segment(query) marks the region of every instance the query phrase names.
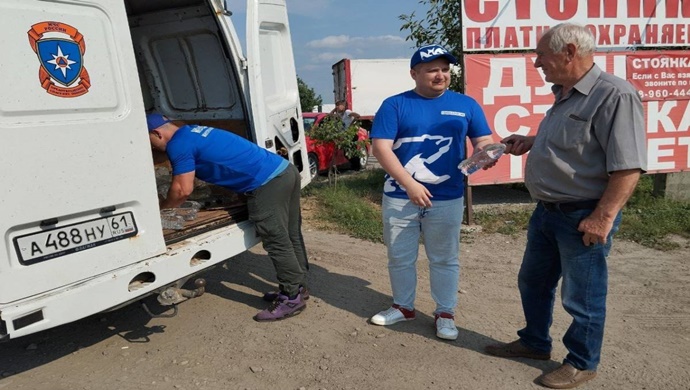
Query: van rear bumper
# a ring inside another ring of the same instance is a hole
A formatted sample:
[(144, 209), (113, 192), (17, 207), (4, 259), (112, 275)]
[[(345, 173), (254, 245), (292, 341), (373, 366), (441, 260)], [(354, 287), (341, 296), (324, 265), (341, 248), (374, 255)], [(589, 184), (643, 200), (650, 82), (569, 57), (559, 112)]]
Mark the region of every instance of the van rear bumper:
[(255, 246), (260, 240), (255, 231), (253, 223), (246, 221), (188, 239), (167, 247), (165, 253), (79, 282), (9, 303), (0, 303), (0, 342), (27, 335), (81, 319), (122, 305), (159, 291), (175, 283), (220, 263)]

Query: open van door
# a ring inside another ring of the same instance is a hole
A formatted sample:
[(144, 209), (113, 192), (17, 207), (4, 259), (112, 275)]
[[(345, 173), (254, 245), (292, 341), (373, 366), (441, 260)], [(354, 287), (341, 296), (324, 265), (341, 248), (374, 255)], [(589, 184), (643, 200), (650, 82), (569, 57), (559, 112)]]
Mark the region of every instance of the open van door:
[(251, 97), (252, 126), (258, 144), (281, 154), (286, 154), (290, 161), (300, 169), (303, 187), (310, 181), (300, 104), (286, 5), (284, 0), (247, 0), (246, 38), (248, 75)]
[(5, 93), (0, 98), (0, 180), (0, 230), (4, 238), (0, 244), (0, 304), (9, 303), (104, 274), (162, 253), (166, 250), (158, 210), (154, 174), (142, 100), (123, 1), (76, 2), (34, 1), (2, 2), (3, 22), (0, 27), (5, 49), (12, 52), (13, 60), (3, 64)]

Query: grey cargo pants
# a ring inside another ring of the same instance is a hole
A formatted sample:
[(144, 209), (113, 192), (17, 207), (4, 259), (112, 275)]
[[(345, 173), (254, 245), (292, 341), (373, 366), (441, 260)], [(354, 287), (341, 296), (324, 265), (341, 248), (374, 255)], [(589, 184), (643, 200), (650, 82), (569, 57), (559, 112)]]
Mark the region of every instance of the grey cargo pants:
[(301, 179), (298, 169), (291, 163), (282, 173), (257, 189), (246, 194), (248, 198), (248, 209), (249, 219), (254, 222), (257, 232), (262, 239), (263, 247), (268, 254), (275, 268), (280, 289), (283, 294), (294, 297), (298, 293), (300, 285), (306, 286), (306, 275), (309, 267), (301, 228), (302, 224), (300, 206)]

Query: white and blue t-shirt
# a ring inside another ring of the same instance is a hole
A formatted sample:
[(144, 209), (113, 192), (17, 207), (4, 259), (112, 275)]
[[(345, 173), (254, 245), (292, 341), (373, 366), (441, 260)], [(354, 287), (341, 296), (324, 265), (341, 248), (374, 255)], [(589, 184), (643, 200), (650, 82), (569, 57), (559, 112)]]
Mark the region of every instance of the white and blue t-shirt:
[(172, 174), (177, 175), (195, 171), (195, 176), (201, 180), (227, 188), (238, 193), (251, 192), (282, 172), (290, 164), (287, 160), (231, 132), (211, 127), (194, 125), (186, 125), (177, 130), (167, 145), (166, 152), (170, 160), (173, 170)]
[[(370, 138), (389, 139), (394, 140), (393, 151), (406, 170), (429, 190), (435, 200), (448, 200), (462, 197), (464, 190), (464, 176), (457, 167), (466, 155), (465, 138), (475, 138), (492, 134), (480, 105), (471, 97), (448, 90), (436, 98), (424, 98), (413, 91), (409, 91), (387, 98), (382, 104), (375, 116)], [(408, 199), (406, 191), (391, 177), (387, 175), (383, 190), (386, 195), (396, 198)]]

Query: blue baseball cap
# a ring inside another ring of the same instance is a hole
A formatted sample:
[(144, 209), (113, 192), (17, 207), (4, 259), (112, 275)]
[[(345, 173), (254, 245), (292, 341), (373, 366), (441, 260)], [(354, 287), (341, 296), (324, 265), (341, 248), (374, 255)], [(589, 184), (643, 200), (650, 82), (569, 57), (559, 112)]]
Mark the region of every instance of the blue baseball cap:
[(452, 64), (457, 64), (457, 59), (444, 48), (442, 46), (434, 44), (421, 47), (415, 52), (411, 58), (410, 64), (410, 68), (414, 68), (417, 64), (429, 62), (441, 57), (445, 57)]
[(162, 115), (157, 113), (151, 113), (146, 116), (148, 131), (150, 132), (156, 129), (165, 124), (170, 122), (171, 121)]

